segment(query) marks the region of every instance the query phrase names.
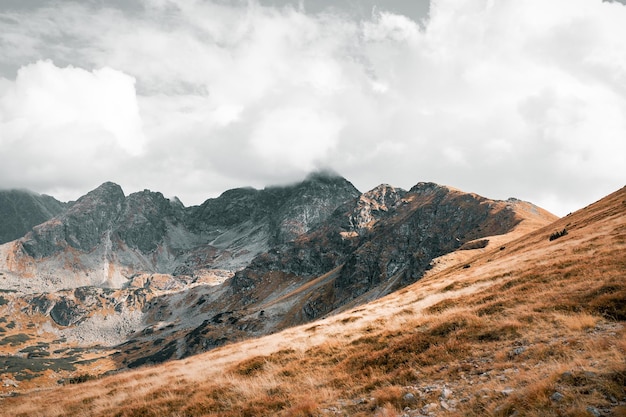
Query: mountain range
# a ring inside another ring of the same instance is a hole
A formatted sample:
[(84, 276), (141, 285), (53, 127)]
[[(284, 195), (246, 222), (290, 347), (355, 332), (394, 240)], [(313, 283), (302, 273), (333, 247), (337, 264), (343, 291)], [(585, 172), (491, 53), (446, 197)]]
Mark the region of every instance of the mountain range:
[[(306, 195), (311, 200), (330, 184), (347, 184), (341, 177), (322, 175), (292, 186), (253, 190), (233, 190), (202, 205), (217, 213), (221, 202), (249, 209), (224, 211), (233, 216), (219, 224), (219, 233), (240, 233), (239, 224), (260, 225), (262, 248), (254, 257), (232, 250), (238, 268), (224, 269), (221, 279), (207, 279), (214, 258), (223, 267), (223, 258), (190, 257), (171, 237), (151, 238), (157, 246), (141, 249), (120, 224), (133, 224), (127, 197), (120, 198), (115, 221), (101, 223), (68, 207), (62, 213), (2, 248), (0, 315), (0, 347), (3, 384), (0, 415), (58, 415), (314, 416), (321, 415), (436, 416), (440, 415), (619, 416), (626, 415), (625, 281), (626, 188), (561, 219), (520, 200), (496, 201), (433, 183), (419, 183), (408, 191), (384, 185), (336, 203), (313, 222), (294, 230), (289, 212), (303, 213), (280, 204), (264, 210), (261, 195)], [(76, 261), (65, 265), (74, 277), (93, 272), (103, 259), (97, 245), (111, 241), (107, 260), (129, 276), (90, 285), (39, 291), (62, 259)], [(174, 201), (184, 214), (166, 223), (160, 236), (193, 236), (197, 243), (210, 229), (210, 212), (185, 207)], [(147, 262), (160, 259), (165, 244), (176, 248), (168, 263)], [(100, 237), (79, 241), (80, 224)], [(98, 194), (73, 206), (100, 207)], [(139, 254), (147, 259), (143, 269), (138, 267)], [(213, 242), (215, 254), (226, 249)], [(75, 227), (58, 228), (73, 219)], [(229, 247), (243, 248), (234, 238)], [(190, 250), (200, 254), (202, 242)], [(45, 236), (57, 238), (51, 246)]]
[[(512, 199), (501, 202), (434, 183), (420, 182), (408, 191), (384, 184), (362, 194), (349, 181), (333, 173), (317, 172), (296, 184), (262, 189), (242, 188), (228, 191), (197, 206), (186, 207), (179, 201), (148, 190), (126, 196), (119, 185), (107, 182), (72, 203), (60, 203), (52, 198), (22, 191), (5, 192), (10, 207), (26, 200), (26, 211), (5, 219), (0, 229), (9, 231), (14, 223), (33, 224), (43, 218), (48, 219), (31, 227), (23, 236), (0, 245), (1, 320), (8, 323), (0, 328), (0, 353), (47, 363), (69, 363), (71, 368), (84, 359), (84, 352), (99, 352), (90, 359), (109, 364), (102, 368), (117, 370), (182, 358), (240, 340), (270, 334), (293, 326), (330, 316), (383, 297), (417, 281), (428, 271), (442, 267), (437, 259), (453, 252), (457, 257), (498, 246), (521, 234), (553, 222), (557, 217), (530, 203)], [(11, 368), (10, 377), (34, 382), (44, 375), (22, 364)], [(24, 330), (38, 328), (36, 335)]]

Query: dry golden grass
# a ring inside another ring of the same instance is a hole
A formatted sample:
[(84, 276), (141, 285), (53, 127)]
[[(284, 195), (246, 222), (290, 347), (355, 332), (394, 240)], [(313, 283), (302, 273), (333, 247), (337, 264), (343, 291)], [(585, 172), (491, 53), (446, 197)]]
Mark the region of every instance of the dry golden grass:
[[(444, 270), (434, 271), (407, 289), (353, 311), (267, 337), (234, 344), (189, 359), (123, 373), (78, 385), (31, 393), (0, 401), (1, 416), (222, 416), (398, 416), (408, 407), (407, 413), (454, 416), (564, 416), (626, 416), (626, 278), (626, 190), (622, 189), (604, 200), (546, 227), (507, 244), (505, 249), (486, 250)], [(569, 234), (554, 241), (547, 240), (552, 231), (567, 228)]]
[(556, 320), (560, 322), (570, 330), (577, 331), (591, 329), (595, 328), (599, 321), (600, 321), (600, 317), (586, 313), (580, 313), (566, 314), (556, 313), (555, 316)]

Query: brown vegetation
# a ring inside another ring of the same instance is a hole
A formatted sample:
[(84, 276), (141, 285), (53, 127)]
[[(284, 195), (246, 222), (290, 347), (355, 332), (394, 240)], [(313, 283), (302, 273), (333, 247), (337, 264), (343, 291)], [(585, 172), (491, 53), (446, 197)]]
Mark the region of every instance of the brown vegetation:
[[(0, 415), (31, 416), (91, 415), (96, 416), (318, 416), (322, 415), (377, 416), (419, 415), (493, 416), (626, 416), (626, 279), (626, 188), (597, 203), (510, 243), (485, 251), (466, 262), (425, 276), (422, 280), (400, 292), (355, 310), (317, 322), (313, 332), (311, 325), (290, 329), (276, 335), (227, 346), (186, 360), (127, 372), (101, 379), (0, 400)], [(568, 233), (554, 242), (545, 238), (550, 230), (567, 228)]]

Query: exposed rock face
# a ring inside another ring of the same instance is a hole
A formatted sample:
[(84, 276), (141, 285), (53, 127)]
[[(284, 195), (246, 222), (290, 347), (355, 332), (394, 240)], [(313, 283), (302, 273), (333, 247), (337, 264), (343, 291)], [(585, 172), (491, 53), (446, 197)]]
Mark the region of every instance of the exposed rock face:
[[(341, 205), (359, 196), (358, 190), (343, 178), (329, 174), (320, 173), (311, 175), (303, 182), (288, 189), (283, 189), (282, 192), (286, 191), (285, 196), (285, 203), (281, 205), (271, 218), (272, 223), (277, 224), (275, 235), (272, 244), (279, 244), (291, 241), (322, 223)], [(280, 188), (271, 188), (268, 192), (282, 193)]]
[[(57, 280), (60, 288), (89, 285), (120, 287), (138, 273), (160, 273), (195, 276), (210, 270), (237, 270), (243, 268), (256, 256), (276, 244), (288, 242), (324, 221), (339, 206), (360, 194), (348, 181), (335, 175), (321, 173), (310, 176), (299, 184), (281, 187), (269, 187), (263, 190), (239, 189), (227, 191), (217, 198), (208, 200), (200, 206), (186, 208), (177, 200), (171, 201), (158, 192), (144, 191), (125, 196), (121, 188), (113, 183), (106, 183), (82, 197), (57, 217), (35, 227), (18, 242), (18, 252), (9, 256), (12, 260), (6, 269), (11, 272), (43, 278), (46, 285), (38, 287), (40, 291), (48, 291), (53, 283), (49, 276), (63, 269), (66, 277)], [(29, 283), (36, 292), (37, 279)]]
[(216, 199), (209, 199), (199, 207), (191, 209), (188, 224), (192, 230), (210, 234), (223, 230), (246, 225), (250, 235), (257, 233), (266, 233), (268, 239), (267, 244), (271, 246), (292, 240), (324, 221), (340, 205), (356, 197), (360, 194), (354, 186), (343, 178), (328, 173), (317, 173), (309, 176), (301, 183), (284, 187), (268, 187), (262, 190), (247, 188), (229, 190)]
[(354, 231), (360, 234), (374, 226), (376, 222), (391, 212), (401, 202), (403, 197), (406, 195), (406, 191), (386, 184), (383, 184), (361, 195), (358, 200), (349, 217), (350, 227)]
[(368, 237), (366, 241), (347, 257), (335, 285), (336, 292), (335, 308), (381, 284), (393, 279), (397, 282), (386, 291), (390, 291), (419, 279), (434, 258), (458, 249), (463, 242), (491, 235), (503, 234), (511, 230), (519, 221), (514, 211), (505, 204), (489, 200), (476, 195), (456, 192), (444, 187), (429, 183), (420, 183), (411, 189), (405, 196), (405, 206), (395, 208), (395, 217), (390, 217), (380, 222), (376, 231)]
[(59, 214), (64, 210), (66, 205), (47, 195), (41, 195), (27, 191), (19, 190), (0, 190), (0, 233), (0, 244), (8, 242), (19, 238), (25, 235), (33, 227), (46, 221)]
[(184, 222), (184, 207), (177, 203), (165, 198), (161, 193), (145, 190), (140, 192), (129, 195), (125, 200), (115, 228), (115, 235), (130, 248), (136, 249), (145, 254), (152, 252), (163, 243), (170, 229)]
[(86, 310), (81, 309), (77, 304), (68, 299), (64, 299), (54, 305), (50, 312), (50, 315), (54, 322), (62, 326), (68, 326), (77, 322), (83, 318), (86, 313)]
[(48, 326), (60, 336), (66, 338), (72, 343), (98, 344), (104, 346), (110, 346), (124, 342), (132, 332), (139, 331), (145, 328), (146, 324), (141, 322), (142, 310), (148, 310), (147, 301), (156, 295), (151, 289), (141, 288), (131, 288), (116, 290), (106, 288), (88, 287), (80, 287), (75, 289), (61, 290), (53, 293), (41, 294), (29, 294), (25, 295), (11, 294), (10, 298), (15, 306), (16, 313), (24, 314), (28, 317), (43, 316), (50, 319), (52, 326)]
[(121, 210), (125, 198), (121, 188), (116, 184), (108, 182), (82, 197), (69, 207), (67, 211), (57, 218), (35, 227), (22, 241), (23, 248), (31, 257), (40, 259), (65, 250), (68, 246), (87, 253), (92, 250), (101, 242), (103, 233), (111, 229)]
[(267, 275), (280, 271), (285, 277), (292, 276), (308, 279), (322, 275), (336, 268), (340, 268), (336, 278), (327, 284), (328, 288), (313, 295), (303, 307), (304, 318), (310, 320), (325, 314), (374, 289), (378, 297), (417, 280), (428, 268), (434, 258), (457, 249), (466, 241), (486, 236), (506, 233), (516, 225), (519, 219), (507, 203), (490, 200), (476, 195), (459, 192), (431, 183), (420, 183), (407, 192), (384, 184), (339, 208), (324, 224), (290, 243), (278, 247), (259, 256), (245, 269), (237, 273), (229, 283), (233, 294), (251, 293), (246, 299), (251, 303), (260, 298), (254, 291)]

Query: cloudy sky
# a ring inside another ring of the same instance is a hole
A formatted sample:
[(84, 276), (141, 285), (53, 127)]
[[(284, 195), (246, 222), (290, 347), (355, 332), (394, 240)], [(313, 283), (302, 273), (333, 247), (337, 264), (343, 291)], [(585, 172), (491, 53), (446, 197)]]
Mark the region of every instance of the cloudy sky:
[(276, 0), (96, 0), (80, 1), (0, 0), (0, 188), (26, 188), (70, 201), (108, 180), (119, 183), (127, 193), (147, 188), (180, 198), (187, 205), (195, 205), (232, 187), (290, 183), (317, 169), (333, 168), (364, 192), (383, 182), (407, 189), (419, 181), (432, 181), (499, 199), (515, 197), (531, 201), (561, 216), (582, 207), (626, 184), (626, 6), (620, 2), (595, 0)]

